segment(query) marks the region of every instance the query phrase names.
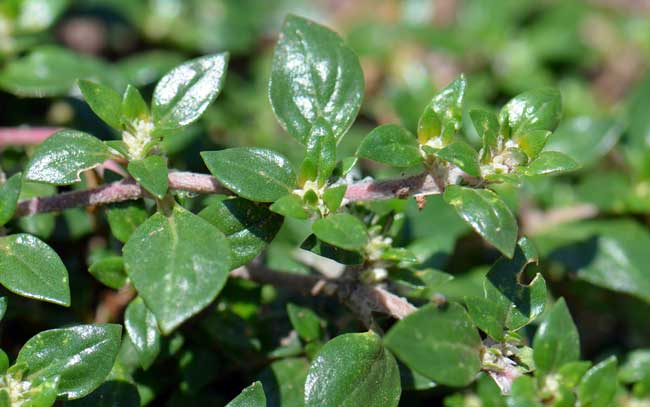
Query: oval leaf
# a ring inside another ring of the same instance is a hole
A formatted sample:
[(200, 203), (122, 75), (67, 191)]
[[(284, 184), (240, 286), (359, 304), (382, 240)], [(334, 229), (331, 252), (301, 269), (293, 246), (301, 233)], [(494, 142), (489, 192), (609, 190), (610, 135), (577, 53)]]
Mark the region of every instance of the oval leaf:
[(340, 213), (324, 218), (318, 220), (313, 224), (312, 229), (315, 235), (321, 240), (332, 245), (349, 250), (359, 250), (364, 248), (368, 242), (368, 235), (365, 225), (357, 218), (352, 215), (344, 213)]
[(109, 86), (85, 80), (79, 80), (78, 85), (86, 102), (97, 116), (110, 126), (118, 130), (122, 130), (121, 123), (121, 98), (119, 94)]
[(511, 99), (502, 109), (499, 114), (499, 120), (502, 126), (506, 126), (510, 130), (509, 134), (515, 137), (531, 130), (548, 130), (553, 131), (557, 125), (560, 119), (562, 111), (561, 95), (557, 89), (551, 88), (541, 88), (525, 92)]
[(124, 325), (127, 333), (137, 353), (141, 365), (145, 370), (149, 368), (159, 354), (161, 345), (161, 338), (156, 319), (154, 315), (146, 306), (141, 298), (137, 296), (128, 306), (125, 312), (124, 321)]
[(357, 154), (360, 157), (368, 159), (396, 167), (408, 167), (416, 165), (422, 162), (422, 158), (417, 140), (408, 130), (398, 125), (392, 124), (388, 124), (377, 127), (373, 130), (364, 138), (359, 147)]
[(372, 332), (365, 333), (341, 335), (328, 342), (319, 352), (311, 363), (305, 385), (305, 403), (307, 407), (350, 406), (383, 407), (397, 406), (401, 392), (399, 370), (393, 355), (382, 346), (381, 338)]
[(565, 302), (561, 297), (555, 304), (536, 332), (533, 343), (533, 356), (537, 369), (543, 372), (548, 372), (555, 371), (564, 364), (578, 360), (580, 355), (580, 346), (578, 333)]
[(18, 200), (20, 195), (22, 180), (22, 176), (20, 172), (10, 177), (0, 188), (0, 226), (2, 226), (11, 220), (16, 209)]
[(166, 160), (160, 156), (150, 156), (140, 160), (135, 160), (128, 163), (128, 173), (144, 188), (149, 192), (160, 199), (164, 197), (168, 189), (168, 172)]
[(80, 181), (79, 174), (83, 171), (93, 168), (110, 158), (109, 148), (98, 139), (86, 133), (72, 130), (64, 130), (54, 134), (37, 147), (25, 171), (25, 178), (30, 181), (34, 181), (58, 185), (68, 185)]
[(578, 388), (578, 398), (581, 405), (593, 407), (607, 407), (611, 406), (618, 389), (617, 368), (617, 360), (615, 356), (611, 356), (589, 369), (583, 377)]
[(526, 175), (541, 175), (562, 172), (572, 171), (579, 168), (579, 164), (570, 157), (562, 153), (554, 151), (544, 151), (524, 169)]

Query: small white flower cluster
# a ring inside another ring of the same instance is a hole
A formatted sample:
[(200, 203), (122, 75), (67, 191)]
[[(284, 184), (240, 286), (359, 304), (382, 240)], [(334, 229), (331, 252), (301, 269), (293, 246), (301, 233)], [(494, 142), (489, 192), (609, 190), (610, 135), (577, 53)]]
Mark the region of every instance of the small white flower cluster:
[(128, 148), (129, 158), (134, 160), (143, 159), (146, 155), (148, 146), (152, 141), (153, 139), (151, 134), (154, 128), (153, 124), (150, 120), (137, 119), (132, 122), (129, 130), (124, 130), (122, 134), (122, 139)]
[(15, 407), (20, 407), (30, 400), (30, 395), (32, 388), (32, 383), (28, 381), (23, 381), (21, 377), (17, 378), (10, 374), (5, 374), (0, 376), (0, 389), (6, 390), (9, 396), (10, 406)]
[(307, 192), (311, 190), (316, 194), (318, 200), (315, 206), (322, 214), (326, 213), (327, 209), (322, 197), (325, 191), (325, 186), (321, 187), (318, 186), (318, 182), (314, 180), (307, 180), (301, 189), (297, 189), (293, 190), (293, 193), (298, 196), (302, 199)]
[[(481, 174), (483, 177), (494, 174), (510, 174), (521, 162), (514, 158), (508, 149), (511, 148), (519, 148), (518, 144), (512, 140), (508, 140), (507, 142), (498, 144), (503, 144), (499, 150), (501, 152), (493, 157), (491, 162), (480, 166)], [(482, 150), (481, 152), (478, 154), (482, 154)]]

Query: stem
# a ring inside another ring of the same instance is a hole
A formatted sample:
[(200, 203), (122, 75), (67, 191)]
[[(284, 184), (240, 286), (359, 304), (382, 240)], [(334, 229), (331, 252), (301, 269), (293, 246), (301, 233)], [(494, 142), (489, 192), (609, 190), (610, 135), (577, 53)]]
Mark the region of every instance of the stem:
[(59, 128), (46, 127), (4, 127), (0, 129), (0, 149), (11, 146), (26, 146), (39, 144), (53, 134), (62, 129)]

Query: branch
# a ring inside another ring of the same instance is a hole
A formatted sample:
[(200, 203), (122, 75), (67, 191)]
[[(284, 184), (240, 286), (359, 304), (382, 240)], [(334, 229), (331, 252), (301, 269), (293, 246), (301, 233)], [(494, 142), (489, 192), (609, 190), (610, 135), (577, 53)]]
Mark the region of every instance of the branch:
[[(15, 215), (17, 217), (40, 213), (61, 211), (66, 209), (96, 205), (103, 205), (137, 199), (145, 196), (145, 191), (132, 179), (126, 179), (91, 189), (67, 192), (52, 196), (33, 198), (19, 202)], [(373, 180), (365, 180), (349, 185), (345, 197), (350, 202), (396, 198), (405, 198), (409, 196), (419, 196), (437, 194), (441, 193), (443, 189), (430, 174), (419, 174), (401, 179), (377, 181)], [(170, 189), (206, 194), (232, 194), (210, 175), (187, 172), (170, 172), (169, 177), (169, 185)]]

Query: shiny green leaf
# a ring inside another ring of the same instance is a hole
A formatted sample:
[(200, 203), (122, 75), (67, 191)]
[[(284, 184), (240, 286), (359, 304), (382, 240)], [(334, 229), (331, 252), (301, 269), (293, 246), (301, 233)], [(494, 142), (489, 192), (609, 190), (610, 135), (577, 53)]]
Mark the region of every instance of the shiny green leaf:
[(263, 388), (261, 382), (258, 381), (246, 388), (234, 399), (224, 407), (266, 407), (267, 405), (266, 399)]
[(131, 123), (137, 120), (148, 120), (149, 116), (149, 109), (145, 101), (137, 88), (129, 84), (127, 87), (121, 100), (121, 120), (126, 123)]
[(607, 407), (611, 406), (618, 389), (617, 372), (617, 360), (615, 356), (610, 357), (592, 367), (583, 377), (578, 388), (578, 398), (581, 406), (590, 407)]
[(422, 158), (417, 140), (408, 130), (398, 125), (392, 124), (387, 124), (378, 127), (371, 131), (362, 141), (357, 152), (357, 156), (396, 167), (408, 167), (416, 165), (422, 162)]
[(140, 364), (145, 370), (149, 368), (159, 354), (161, 347), (161, 336), (158, 328), (156, 319), (152, 312), (148, 309), (141, 298), (137, 297), (129, 303), (126, 309), (124, 317), (124, 326), (131, 342), (136, 350)]
[(310, 251), (320, 256), (328, 258), (345, 265), (356, 265), (364, 263), (364, 256), (359, 251), (347, 250), (341, 248), (327, 243), (319, 239), (313, 234), (306, 238), (299, 248)]
[(511, 99), (501, 110), (499, 114), (499, 120), (502, 126), (506, 128), (508, 133), (512, 138), (516, 138), (530, 131), (537, 130), (546, 130), (553, 131), (559, 122), (562, 112), (561, 96), (558, 90), (553, 88), (541, 88), (525, 92)]
[(368, 242), (368, 235), (365, 225), (357, 218), (352, 215), (344, 213), (340, 213), (324, 218), (318, 220), (313, 224), (312, 229), (315, 235), (321, 240), (332, 245), (348, 250), (356, 250), (364, 248)]
[(494, 113), (482, 110), (470, 110), (470, 116), (475, 129), (482, 141), (482, 147), (480, 160), (483, 164), (491, 161), (492, 156), (498, 154), (499, 128), (498, 119)]
[(16, 209), (21, 190), (22, 178), (22, 173), (17, 173), (7, 179), (5, 183), (0, 186), (0, 226), (4, 225), (11, 220)]
[(287, 194), (274, 202), (269, 209), (274, 212), (283, 216), (299, 219), (308, 219), (311, 215), (309, 211), (305, 206), (304, 202), (299, 196), (292, 194)]
[(126, 243), (131, 235), (137, 228), (141, 224), (147, 219), (147, 212), (141, 202), (126, 202), (110, 206), (106, 212), (109, 225), (112, 233), (117, 239), (123, 243)]
[(565, 302), (561, 297), (554, 305), (536, 332), (533, 343), (533, 355), (536, 367), (542, 372), (553, 372), (565, 364), (571, 362), (578, 360), (580, 355), (580, 345), (578, 333)]
[(451, 143), (454, 136), (460, 128), (462, 116), (465, 92), (467, 85), (466, 78), (462, 75), (452, 82), (446, 87), (434, 96), (422, 115), (423, 117), (427, 114), (427, 110), (433, 111), (440, 122), (440, 134), (427, 138), (430, 139), (439, 136), (443, 146)]
[(481, 174), (476, 150), (468, 144), (463, 142), (454, 142), (435, 152), (435, 156), (451, 163), (458, 167), (466, 173), (471, 176), (479, 177)]
[(85, 80), (79, 80), (78, 85), (86, 102), (97, 116), (114, 129), (121, 130), (121, 97), (114, 89), (109, 86)]
[(166, 160), (160, 156), (152, 155), (140, 160), (134, 160), (129, 162), (128, 167), (129, 174), (146, 190), (161, 200), (166, 195), (168, 188), (168, 172)]
[(328, 188), (325, 191), (322, 198), (325, 205), (331, 212), (335, 212), (341, 205), (346, 193), (347, 189), (347, 185), (343, 184)]
[(323, 321), (309, 308), (299, 306), (292, 303), (287, 303), (287, 313), (292, 325), (301, 338), (308, 342), (320, 339)]
[(301, 182), (308, 180), (317, 180), (319, 187), (325, 184), (335, 168), (336, 162), (336, 140), (328, 124), (323, 119), (317, 119), (308, 136), (305, 144), (306, 148), (306, 154), (301, 168), (315, 168), (315, 173), (311, 176), (306, 176), (301, 169)]
[(524, 171), (525, 175), (540, 175), (563, 172), (572, 171), (579, 168), (579, 164), (572, 158), (562, 153), (553, 151), (543, 151), (539, 156), (526, 167)]
[(89, 268), (90, 274), (103, 284), (114, 289), (119, 289), (126, 284), (127, 277), (124, 268), (124, 262), (121, 256), (108, 256), (95, 261)]

